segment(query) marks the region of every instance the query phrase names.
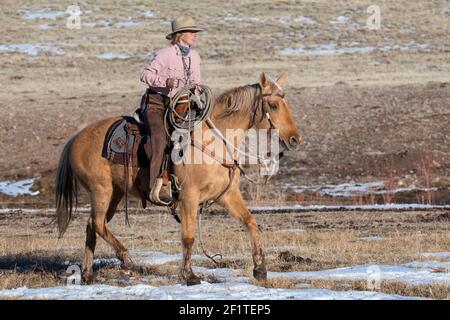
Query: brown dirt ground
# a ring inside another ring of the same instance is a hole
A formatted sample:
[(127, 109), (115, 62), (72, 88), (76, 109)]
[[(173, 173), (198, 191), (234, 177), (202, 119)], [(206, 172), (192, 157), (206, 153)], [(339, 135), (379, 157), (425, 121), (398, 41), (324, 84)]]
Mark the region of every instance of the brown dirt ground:
[[(110, 26), (84, 26), (77, 31), (65, 28), (65, 16), (52, 20), (24, 20), (23, 12), (46, 9), (65, 12), (66, 1), (3, 1), (0, 16), (0, 45), (49, 43), (64, 50), (64, 54), (40, 53), (36, 58), (18, 52), (0, 53), (0, 180), (42, 177), (35, 188), (41, 192), (38, 197), (0, 195), (0, 207), (20, 207), (38, 206), (44, 209), (33, 215), (15, 212), (0, 215), (0, 250), (6, 272), (12, 271), (9, 261), (17, 261), (17, 255), (34, 255), (30, 260), (61, 258), (81, 259), (86, 217), (77, 215), (66, 238), (57, 242), (55, 233), (42, 225), (52, 217), (44, 210), (53, 207), (53, 179), (60, 152), (70, 136), (88, 124), (106, 116), (130, 114), (137, 106), (145, 87), (137, 78), (148, 60), (142, 56), (166, 45), (164, 36), (169, 30), (168, 18), (183, 14), (190, 14), (208, 31), (200, 34), (197, 47), (202, 57), (202, 80), (217, 93), (233, 87), (256, 82), (262, 70), (274, 75), (284, 70), (287, 74), (287, 97), (303, 137), (300, 152), (287, 154), (282, 163), (279, 174), (272, 179), (272, 188), (263, 190), (263, 196), (282, 202), (293, 199), (276, 188), (288, 182), (300, 185), (384, 180), (427, 187), (426, 175), (432, 177), (432, 184), (448, 191), (450, 172), (449, 130), (450, 116), (450, 11), (448, 1), (377, 1), (382, 13), (382, 30), (370, 31), (365, 28), (366, 10), (372, 1), (359, 0), (335, 1), (331, 7), (328, 1), (202, 1), (194, 6), (188, 1), (130, 1), (123, 5), (102, 1), (81, 5), (83, 22), (106, 22)], [(350, 213), (332, 212), (258, 216), (266, 243), (272, 238), (275, 246), (297, 243), (294, 253), (312, 259), (314, 265), (283, 266), (276, 262), (276, 252), (272, 252), (269, 260), (271, 269), (305, 270), (369, 262), (403, 262), (420, 252), (450, 250), (448, 213), (444, 212)], [(148, 215), (141, 211), (132, 215), (132, 229), (117, 227), (116, 231), (129, 247), (178, 252), (179, 248), (159, 240), (178, 239), (177, 226), (161, 227), (170, 218), (166, 215)], [(310, 46), (335, 43), (340, 47), (382, 47), (415, 43), (428, 47), (331, 56), (282, 56), (278, 52), (287, 47)], [(246, 237), (235, 222), (226, 228), (228, 239), (237, 239), (229, 247), (206, 236), (210, 249), (230, 253), (243, 252), (248, 257)], [(0, 287), (13, 287), (25, 283), (57, 284), (58, 278), (33, 274), (33, 280), (25, 276), (0, 277), (5, 280)], [(271, 237), (270, 233), (286, 223), (306, 228), (308, 232)], [(107, 52), (131, 55), (130, 59), (100, 60), (95, 56)], [(387, 240), (367, 243), (355, 240), (358, 235), (383, 235)], [(129, 17), (143, 25), (118, 29), (114, 24)], [(348, 23), (332, 25), (331, 20), (342, 15), (352, 17)], [(317, 23), (310, 24), (295, 20), (299, 16), (312, 16)], [(254, 200), (254, 189), (244, 184), (247, 199)], [(112, 252), (101, 243), (98, 254), (110, 256)], [(145, 17), (143, 13), (152, 10), (154, 17)], [(234, 262), (249, 267), (249, 260)], [(342, 249), (335, 247), (336, 241), (343, 241)], [(51, 29), (40, 29), (43, 24), (51, 25)]]
[[(406, 1), (379, 1), (382, 17), (382, 30), (372, 31), (365, 28), (367, 1), (339, 1), (331, 7), (324, 1), (281, 1), (274, 3), (235, 1), (220, 3), (205, 1), (194, 9), (181, 0), (177, 5), (157, 2), (132, 1), (128, 6), (114, 6), (105, 1), (82, 5), (82, 23), (107, 21), (111, 27), (83, 26), (78, 31), (65, 28), (65, 16), (53, 20), (27, 20), (23, 18), (24, 12), (42, 10), (65, 11), (65, 2), (11, 1), (4, 5), (1, 15), (2, 44), (49, 43), (65, 51), (62, 55), (46, 53), (33, 57), (20, 53), (1, 53), (0, 123), (0, 177), (4, 179), (37, 176), (53, 176), (62, 147), (71, 135), (89, 123), (107, 116), (129, 114), (134, 110), (145, 87), (137, 78), (147, 60), (140, 55), (152, 52), (166, 43), (164, 37), (169, 27), (167, 19), (180, 13), (191, 14), (208, 30), (200, 35), (197, 47), (201, 55), (203, 80), (217, 93), (234, 86), (257, 82), (261, 70), (274, 74), (287, 71), (287, 94), (294, 116), (303, 135), (302, 149), (298, 152), (286, 155), (280, 171), (273, 181), (280, 185), (290, 179), (299, 184), (385, 179), (393, 175), (398, 179), (408, 177), (412, 182), (424, 180), (417, 164), (425, 156), (432, 159), (429, 170), (433, 178), (450, 176), (449, 136), (450, 68), (448, 5), (445, 1), (418, 1), (413, 5)], [(360, 47), (402, 45), (412, 42), (428, 45), (428, 49), (395, 50), (333, 56), (283, 56), (278, 53), (282, 48), (334, 43), (346, 48), (357, 42)], [(106, 52), (127, 54), (134, 57), (124, 60), (98, 60), (96, 55)], [(116, 28), (115, 23), (129, 18), (143, 25), (126, 28)], [(49, 202), (51, 183), (42, 183), (42, 198)], [(330, 20), (343, 15), (352, 17), (347, 24), (331, 24)], [(313, 17), (317, 23), (309, 24), (295, 20), (300, 15)], [(154, 17), (145, 17), (143, 13), (152, 10)], [(53, 29), (39, 29), (42, 24), (49, 24)]]

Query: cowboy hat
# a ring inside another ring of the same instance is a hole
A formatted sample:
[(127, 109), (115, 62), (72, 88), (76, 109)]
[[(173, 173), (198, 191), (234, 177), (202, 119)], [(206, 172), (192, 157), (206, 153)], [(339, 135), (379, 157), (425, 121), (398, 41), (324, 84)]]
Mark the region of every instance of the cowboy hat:
[(176, 19), (175, 19), (171, 22), (172, 32), (166, 35), (166, 39), (170, 40), (175, 33), (183, 31), (199, 32), (205, 30), (197, 27), (194, 21), (191, 17), (181, 17)]

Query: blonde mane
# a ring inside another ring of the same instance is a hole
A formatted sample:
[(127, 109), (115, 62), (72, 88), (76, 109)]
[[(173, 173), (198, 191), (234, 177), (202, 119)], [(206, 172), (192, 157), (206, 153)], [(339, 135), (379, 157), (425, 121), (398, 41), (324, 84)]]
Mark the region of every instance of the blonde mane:
[(257, 99), (256, 95), (258, 91), (259, 85), (258, 83), (255, 84), (242, 86), (233, 88), (224, 92), (216, 98), (215, 105), (218, 105), (222, 107), (219, 117), (225, 117), (242, 112), (250, 113), (251, 112), (255, 112), (257, 105), (256, 103)]

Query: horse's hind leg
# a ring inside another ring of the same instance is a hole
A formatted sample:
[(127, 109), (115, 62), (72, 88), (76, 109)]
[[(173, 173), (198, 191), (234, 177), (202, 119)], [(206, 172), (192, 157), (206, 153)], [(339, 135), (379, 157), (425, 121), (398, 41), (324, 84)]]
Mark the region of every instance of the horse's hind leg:
[(86, 229), (86, 235), (85, 252), (83, 264), (83, 278), (87, 283), (91, 283), (94, 279), (93, 268), (93, 261), (96, 244), (96, 240), (97, 236), (98, 228), (96, 221), (101, 220), (105, 220), (106, 214), (111, 202), (112, 196), (112, 191), (108, 192), (106, 188), (90, 190), (91, 206), (91, 215), (88, 221)]
[(113, 194), (106, 214), (106, 221), (107, 223), (110, 222), (114, 215), (117, 209), (117, 207), (123, 197), (124, 193), (120, 188), (114, 188)]
[(220, 201), (225, 207), (231, 215), (241, 222), (244, 223), (250, 235), (252, 248), (252, 255), (254, 264), (254, 268), (253, 272), (254, 276), (257, 280), (265, 280), (267, 277), (264, 255), (261, 246), (258, 227), (256, 221), (247, 208), (239, 190), (240, 189), (234, 188), (222, 197)]
[(96, 242), (96, 233), (100, 236), (108, 243), (112, 246), (115, 251), (118, 258), (123, 262), (128, 260), (128, 251), (112, 234), (106, 225), (106, 219), (110, 220), (112, 217), (122, 196), (121, 191), (109, 192), (105, 192), (105, 188), (91, 193), (91, 203), (92, 207), (91, 216), (88, 222), (87, 229), (85, 256), (83, 266), (83, 277), (87, 283), (92, 282), (93, 278), (93, 259)]
[(90, 217), (86, 229), (86, 235), (85, 252), (83, 264), (83, 273), (82, 271), (83, 280), (87, 283), (92, 283), (93, 279), (94, 279), (92, 266), (93, 264), (93, 259), (96, 243), (96, 235), (95, 228), (93, 222), (92, 217)]
[[(115, 238), (105, 223), (104, 227), (105, 231), (105, 240), (113, 247), (115, 251), (117, 256), (124, 264), (131, 263), (131, 261), (129, 258), (128, 250)], [(106, 223), (110, 222), (116, 212), (118, 205), (123, 197), (124, 193), (121, 189), (115, 187), (106, 215)]]

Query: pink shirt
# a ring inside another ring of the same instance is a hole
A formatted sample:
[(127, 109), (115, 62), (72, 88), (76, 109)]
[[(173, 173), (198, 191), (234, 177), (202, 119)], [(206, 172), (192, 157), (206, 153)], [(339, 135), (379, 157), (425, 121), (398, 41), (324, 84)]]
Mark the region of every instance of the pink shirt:
[[(166, 96), (172, 97), (180, 90), (190, 84), (201, 84), (200, 71), (200, 57), (196, 50), (190, 49), (189, 53), (185, 58), (186, 65), (190, 67), (191, 72), (190, 79), (187, 83), (180, 48), (176, 45), (171, 45), (158, 51), (153, 59), (145, 68), (140, 77), (141, 81), (148, 84), (152, 90)], [(166, 86), (166, 80), (169, 78), (174, 78), (179, 79), (178, 85), (172, 89)]]

